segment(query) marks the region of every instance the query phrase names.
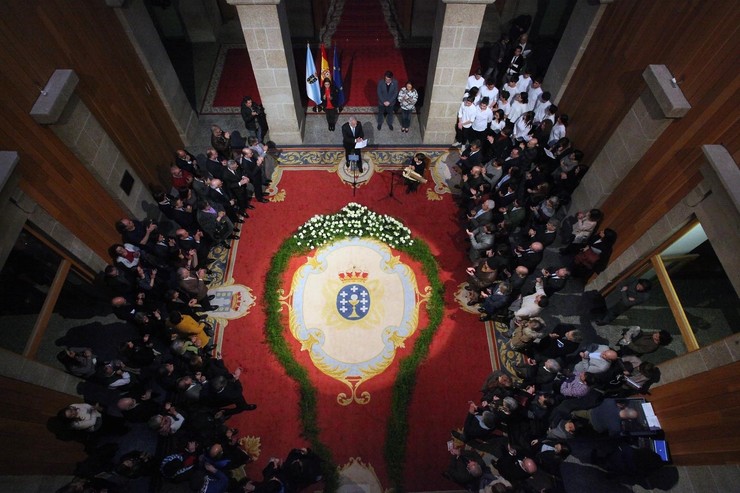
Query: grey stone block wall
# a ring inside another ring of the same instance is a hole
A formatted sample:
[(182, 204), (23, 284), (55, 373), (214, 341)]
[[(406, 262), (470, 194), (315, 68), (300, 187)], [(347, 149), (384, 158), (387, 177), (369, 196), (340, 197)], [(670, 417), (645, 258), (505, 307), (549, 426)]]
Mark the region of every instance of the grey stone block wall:
[[(128, 163), (115, 144), (92, 113), (77, 95), (72, 95), (59, 120), (49, 127), (80, 160), (106, 190), (132, 218), (143, 218), (147, 216), (145, 205), (154, 203), (150, 192)], [(130, 194), (126, 194), (120, 186), (121, 179), (127, 171), (135, 180)]]
[(565, 30), (559, 42), (558, 47), (553, 57), (543, 81), (543, 87), (552, 93), (552, 100), (557, 104), (563, 96), (571, 78), (588, 46), (606, 8), (606, 1), (594, 2), (587, 0), (578, 0), (572, 12)]
[[(122, 7), (115, 9), (116, 14), (124, 30), (137, 53), (142, 64), (148, 75), (153, 86), (167, 110), (184, 144), (189, 145), (198, 129), (198, 116), (192, 109), (166, 51), (161, 41), (143, 0), (127, 0)], [(207, 31), (206, 23), (207, 19), (203, 18), (199, 26), (200, 32)]]

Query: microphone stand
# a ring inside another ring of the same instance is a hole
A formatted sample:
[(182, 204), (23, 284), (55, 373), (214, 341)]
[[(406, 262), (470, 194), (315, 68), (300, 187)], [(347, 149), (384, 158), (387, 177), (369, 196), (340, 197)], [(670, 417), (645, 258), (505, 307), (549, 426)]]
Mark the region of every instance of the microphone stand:
[(394, 195), (394, 190), (395, 178), (398, 172), (397, 170), (390, 169), (390, 178), (391, 176), (389, 195), (380, 200), (384, 200), (390, 198), (396, 201), (400, 204), (402, 204), (402, 202), (399, 198)]

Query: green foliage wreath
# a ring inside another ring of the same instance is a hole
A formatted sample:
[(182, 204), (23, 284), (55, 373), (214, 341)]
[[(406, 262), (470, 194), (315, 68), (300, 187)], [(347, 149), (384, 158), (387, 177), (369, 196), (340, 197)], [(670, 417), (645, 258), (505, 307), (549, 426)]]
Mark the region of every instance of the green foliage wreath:
[(421, 265), (423, 272), (431, 286), (431, 295), (426, 305), (429, 322), (427, 327), (421, 330), (411, 353), (401, 360), (399, 370), (392, 389), (391, 407), (384, 452), (390, 479), (396, 492), (403, 492), (403, 473), (409, 424), (408, 411), (416, 381), (416, 370), (427, 356), (432, 339), (442, 320), (444, 288), (439, 278), (437, 263), (426, 243), (419, 239), (412, 239), (410, 230), (394, 218), (372, 212), (367, 207), (351, 202), (336, 214), (315, 216), (298, 229), (295, 235), (286, 239), (272, 258), (265, 284), (266, 338), (271, 350), (288, 374), (299, 387), (299, 412), (304, 438), (309, 441), (313, 450), (324, 459), (324, 472), (325, 492), (335, 492), (339, 486), (338, 473), (329, 448), (320, 441), (317, 414), (318, 391), (310, 380), (307, 371), (296, 361), (284, 336), (285, 332), (280, 315), (281, 306), (279, 297), (281, 280), (291, 258), (328, 243), (350, 237), (369, 237), (379, 240), (407, 254)]

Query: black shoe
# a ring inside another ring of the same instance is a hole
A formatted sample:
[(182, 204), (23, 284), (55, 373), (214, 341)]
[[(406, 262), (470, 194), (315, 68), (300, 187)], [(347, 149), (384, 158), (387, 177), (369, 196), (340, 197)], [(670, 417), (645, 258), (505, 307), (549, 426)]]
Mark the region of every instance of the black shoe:
[(486, 315), (479, 317), (479, 321), (483, 321), (482, 322), (493, 320), (492, 319), (490, 316)]
[(245, 406), (245, 410), (250, 411), (254, 410), (258, 407), (257, 406), (256, 404), (248, 404)]
[(484, 308), (480, 307), (479, 309), (478, 307), (478, 311), (481, 313), (486, 313), (486, 310)]
[(206, 298), (210, 301), (214, 299), (215, 299), (215, 295), (210, 295)]
[(392, 131), (394, 130), (394, 127), (391, 125), (389, 125), (389, 130)]
[(383, 125), (377, 125), (377, 130), (381, 130), (382, 126)]
[(226, 249), (230, 249), (232, 247), (229, 244), (225, 243), (224, 242), (221, 246)]
[(249, 204), (245, 207), (248, 209), (255, 209), (255, 206), (251, 204)]
[(214, 311), (218, 309), (220, 307), (216, 305), (210, 305), (209, 307), (204, 310), (209, 311)]
[(232, 233), (239, 233), (240, 229), (239, 231), (239, 228), (234, 227), (232, 231), (234, 232)]
[(256, 200), (261, 203), (267, 203), (270, 201), (264, 198), (260, 198)]
[(473, 306), (479, 304), (479, 301), (477, 300), (472, 300), (467, 303), (468, 306)]
[(244, 223), (244, 220), (240, 219), (239, 219), (235, 221), (235, 223), (240, 224)]
[(236, 240), (240, 238), (240, 236), (238, 235), (232, 234), (227, 237), (227, 239), (234, 240)]

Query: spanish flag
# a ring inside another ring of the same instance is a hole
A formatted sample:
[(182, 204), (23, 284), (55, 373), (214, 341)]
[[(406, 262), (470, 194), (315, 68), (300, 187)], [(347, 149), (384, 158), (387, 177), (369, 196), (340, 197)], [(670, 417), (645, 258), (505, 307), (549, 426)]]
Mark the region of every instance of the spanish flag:
[(332, 80), (332, 74), (323, 42), (320, 46), (321, 64), (321, 69), (320, 73), (321, 75), (321, 79), (320, 83), (322, 84), (325, 79)]

